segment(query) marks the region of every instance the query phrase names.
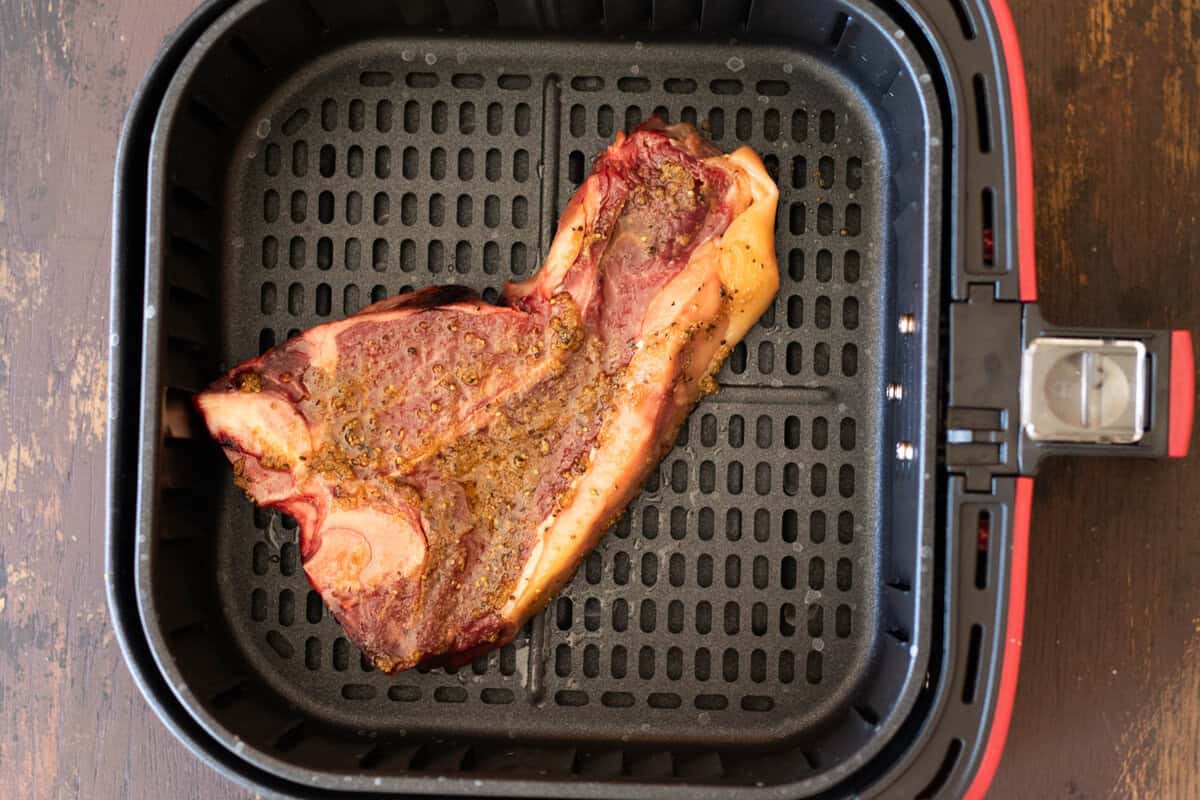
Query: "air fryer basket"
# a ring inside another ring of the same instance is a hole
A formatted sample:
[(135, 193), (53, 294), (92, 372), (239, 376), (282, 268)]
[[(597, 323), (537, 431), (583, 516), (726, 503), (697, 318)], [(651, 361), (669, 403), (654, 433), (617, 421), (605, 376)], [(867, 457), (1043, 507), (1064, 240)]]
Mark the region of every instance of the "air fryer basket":
[[(415, 4), (241, 0), (207, 5), (153, 74), (124, 135), (114, 250), (113, 448), (110, 452), (110, 589), (117, 626), (136, 676), (164, 718), (206, 760), (260, 790), (330, 794), (391, 792), (645, 796), (811, 796), (892, 789), (913, 797), (962, 790), (993, 749), (986, 737), (1000, 680), (1012, 561), (1022, 569), (1029, 492), (1012, 475), (1055, 447), (1023, 440), (985, 395), (1017, 390), (970, 365), (1044, 330), (1017, 300), (1019, 242), (1005, 76), (996, 70), (990, 14), (964, 2), (924, 10), (884, 0), (579, 2), (460, 0)], [(293, 521), (247, 504), (191, 408), (191, 395), (223, 370), (304, 329), (398, 292), (438, 283), (467, 284), (493, 300), (505, 280), (526, 277), (541, 262), (562, 209), (612, 135), (653, 115), (695, 123), (723, 150), (752, 145), (781, 187), (776, 243), (782, 284), (774, 305), (723, 367), (720, 394), (702, 401), (640, 496), (557, 600), (510, 644), (459, 670), (415, 670), (389, 677), (373, 670), (341, 633), (302, 574)], [(943, 427), (983, 432), (945, 446)], [(1147, 442), (1160, 447), (1165, 424)]]

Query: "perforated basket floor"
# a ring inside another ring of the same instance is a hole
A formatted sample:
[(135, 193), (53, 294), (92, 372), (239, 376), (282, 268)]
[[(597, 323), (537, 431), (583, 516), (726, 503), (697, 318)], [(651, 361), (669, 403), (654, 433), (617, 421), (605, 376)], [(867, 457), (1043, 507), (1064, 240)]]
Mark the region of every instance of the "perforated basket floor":
[(703, 739), (780, 736), (821, 702), (838, 702), (862, 677), (874, 638), (879, 542), (878, 493), (879, 423), (883, 386), (877, 349), (884, 282), (874, 229), (881, 217), (880, 144), (846, 96), (847, 87), (790, 78), (788, 52), (756, 50), (753, 64), (731, 71), (721, 50), (680, 72), (668, 47), (642, 46), (636, 76), (611, 77), (631, 47), (591, 47), (585, 73), (511, 72), (519, 51), (506, 45), (466, 56), (467, 43), (416, 41), (359, 47), (327, 59), (265, 110), (231, 186), (232, 259), (224, 306), (222, 363), (235, 364), (288, 335), (401, 291), (437, 283), (466, 283), (494, 300), (504, 280), (528, 277), (590, 160), (622, 129), (653, 114), (698, 123), (723, 149), (750, 143), (781, 178), (778, 249), (784, 275), (775, 306), (733, 354), (720, 377), (727, 390), (703, 402), (646, 490), (530, 637), (454, 674), (439, 670), (391, 677), (368, 672), (305, 582), (290, 524), (253, 510), (230, 484), (223, 508), (219, 562), (232, 569), (225, 602), (244, 645), (285, 689), (318, 698), (328, 714), (377, 727), (487, 733), (499, 728), (547, 737), (562, 733), (563, 719), (541, 713), (540, 704), (603, 709), (589, 717), (592, 737), (615, 737), (633, 728), (643, 737), (678, 742), (694, 709), (706, 711)]
[[(406, 773), (538, 775), (746, 784), (828, 778), (880, 749), (912, 696), (916, 625), (917, 511), (892, 509), (894, 432), (887, 399), (897, 295), (919, 297), (923, 287), (895, 286), (898, 259), (892, 225), (911, 175), (896, 176), (895, 137), (881, 108), (900, 67), (868, 86), (822, 54), (795, 47), (663, 41), (581, 42), (409, 35), (332, 46), (281, 75), (268, 92), (236, 86), (219, 69), (194, 73), (173, 117), (162, 118), (166, 189), (155, 221), (163, 227), (161, 365), (147, 378), (163, 397), (153, 485), (157, 487), (139, 592), (155, 655), (204, 723), (262, 766), (341, 775), (367, 791)], [(782, 284), (774, 305), (724, 365), (720, 393), (701, 402), (640, 496), (558, 599), (512, 643), (458, 670), (415, 670), (389, 677), (371, 669), (327, 614), (299, 564), (294, 521), (249, 505), (188, 410), (190, 394), (224, 369), (294, 334), (392, 294), (438, 283), (466, 284), (493, 301), (504, 283), (535, 271), (554, 233), (557, 216), (613, 135), (653, 115), (698, 125), (722, 150), (753, 146), (781, 188), (776, 240)], [(253, 14), (204, 45), (241, 69), (266, 71), (266, 57), (253, 48)], [(845, 19), (829, 14), (827, 36), (847, 35)]]

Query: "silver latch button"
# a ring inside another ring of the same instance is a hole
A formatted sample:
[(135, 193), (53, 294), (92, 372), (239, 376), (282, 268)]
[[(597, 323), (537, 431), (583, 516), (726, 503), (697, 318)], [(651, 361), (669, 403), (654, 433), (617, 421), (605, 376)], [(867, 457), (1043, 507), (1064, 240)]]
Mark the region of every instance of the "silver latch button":
[(1147, 353), (1144, 343), (1133, 340), (1042, 337), (1033, 341), (1024, 351), (1022, 368), (1021, 411), (1023, 428), (1031, 439), (1045, 441), (1133, 444), (1141, 440), (1145, 432), (1147, 393)]

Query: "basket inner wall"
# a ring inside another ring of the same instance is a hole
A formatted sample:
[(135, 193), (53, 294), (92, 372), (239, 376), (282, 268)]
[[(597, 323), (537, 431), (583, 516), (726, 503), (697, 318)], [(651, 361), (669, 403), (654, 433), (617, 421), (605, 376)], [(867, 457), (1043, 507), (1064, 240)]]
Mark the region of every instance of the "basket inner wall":
[[(888, 519), (885, 385), (895, 289), (888, 276), (895, 249), (889, 231), (896, 201), (889, 120), (868, 91), (810, 48), (655, 41), (579, 42), (408, 36), (341, 44), (293, 71), (242, 117), (199, 100), (175, 130), (176, 180), (165, 214), (174, 252), (167, 268), (220, 252), (214, 305), (169, 276), (175, 335), (167, 340), (166, 447), (205, 468), (167, 481), (160, 495), (160, 528), (198, 531), (162, 553), (156, 592), (166, 618), (182, 611), (176, 574), (203, 567), (218, 578), (188, 577), (189, 595), (211, 615), (193, 624), (164, 620), (187, 682), (207, 711), (270, 756), (311, 768), (381, 772), (533, 770), (512, 754), (531, 747), (538, 771), (735, 781), (793, 780), (818, 774), (861, 749), (898, 701), (910, 648), (896, 626), (916, 613), (882, 585), (906, 570), (888, 560), (893, 536), (911, 536)], [(781, 187), (776, 244), (782, 283), (776, 302), (721, 369), (722, 392), (701, 402), (643, 492), (556, 601), (511, 644), (458, 670), (415, 670), (389, 677), (371, 669), (330, 618), (302, 574), (293, 522), (247, 504), (185, 410), (190, 389), (292, 334), (398, 292), (438, 283), (466, 284), (494, 300), (505, 280), (528, 277), (549, 245), (557, 216), (611, 137), (652, 115), (697, 124), (722, 150), (753, 146)], [(208, 114), (234, 131), (214, 196), (188, 158)], [(762, 763), (763, 746), (801, 756)], [(203, 222), (217, 218), (220, 246)]]

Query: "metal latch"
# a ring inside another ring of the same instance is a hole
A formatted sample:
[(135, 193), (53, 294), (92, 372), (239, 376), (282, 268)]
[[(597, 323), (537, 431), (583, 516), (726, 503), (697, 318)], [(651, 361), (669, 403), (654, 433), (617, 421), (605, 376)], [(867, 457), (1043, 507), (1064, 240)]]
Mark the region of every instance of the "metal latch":
[(1024, 349), (1021, 394), (1021, 421), (1026, 435), (1034, 441), (1110, 444), (1133, 444), (1141, 441), (1147, 428), (1148, 370), (1147, 348), (1142, 341), (1111, 338), (1038, 337)]

